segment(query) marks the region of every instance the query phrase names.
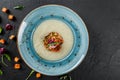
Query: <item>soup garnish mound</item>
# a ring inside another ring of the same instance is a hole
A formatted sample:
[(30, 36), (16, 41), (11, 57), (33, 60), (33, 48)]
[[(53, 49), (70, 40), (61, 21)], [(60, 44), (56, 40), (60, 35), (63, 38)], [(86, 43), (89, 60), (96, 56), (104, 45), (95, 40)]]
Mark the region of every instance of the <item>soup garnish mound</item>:
[(60, 50), (62, 45), (64, 41), (63, 38), (59, 33), (55, 32), (51, 32), (46, 36), (45, 36), (43, 41), (44, 43), (45, 48), (50, 51), (57, 52)]

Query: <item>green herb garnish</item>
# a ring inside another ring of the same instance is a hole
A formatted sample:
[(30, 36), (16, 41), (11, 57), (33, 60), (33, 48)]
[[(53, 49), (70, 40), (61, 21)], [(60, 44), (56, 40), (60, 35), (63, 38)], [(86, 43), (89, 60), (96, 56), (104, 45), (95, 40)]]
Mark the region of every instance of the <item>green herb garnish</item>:
[(4, 55), (2, 55), (1, 60), (2, 64), (6, 66), (8, 66), (4, 61)]
[(0, 68), (0, 75), (4, 74), (3, 73), (3, 72)]
[(28, 80), (30, 77), (35, 71), (33, 70), (32, 69), (28, 76), (25, 80)]
[(25, 7), (21, 5), (17, 5), (19, 6), (15, 6), (14, 9), (17, 9), (21, 10)]
[(2, 28), (1, 26), (0, 28), (0, 34), (1, 34), (3, 29)]
[(3, 54), (8, 61), (11, 61), (11, 59), (9, 55), (7, 54)]
[(4, 57), (9, 61), (11, 61), (11, 59), (9, 55), (7, 54), (3, 54), (1, 58), (1, 61), (3, 65), (8, 66), (4, 61)]
[(72, 76), (64, 75), (60, 77), (60, 80), (72, 80), (71, 77)]

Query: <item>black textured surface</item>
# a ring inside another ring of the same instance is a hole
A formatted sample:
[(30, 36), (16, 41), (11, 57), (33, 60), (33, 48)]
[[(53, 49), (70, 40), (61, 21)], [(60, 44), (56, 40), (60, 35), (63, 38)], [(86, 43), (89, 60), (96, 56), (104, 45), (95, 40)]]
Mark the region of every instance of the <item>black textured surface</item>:
[[(69, 74), (72, 76), (72, 80), (120, 80), (120, 40), (120, 0), (0, 0), (0, 9), (3, 7), (7, 7), (10, 11), (10, 13), (15, 15), (16, 17), (16, 21), (11, 21), (7, 19), (7, 14), (3, 13), (0, 10), (0, 26), (4, 27), (6, 23), (9, 23), (15, 26), (13, 31), (4, 31), (4, 34), (0, 35), (0, 38), (2, 38), (6, 39), (8, 44), (4, 45), (7, 49), (12, 58), (16, 56), (20, 56), (18, 52), (17, 46), (15, 41), (11, 41), (7, 38), (10, 34), (14, 34), (17, 35), (18, 29), (21, 22), (26, 15), (32, 10), (40, 6), (47, 4), (58, 4), (66, 6), (72, 9), (81, 16), (81, 17), (84, 21), (88, 29), (90, 38), (90, 44), (87, 56), (86, 57), (83, 61), (82, 64)], [(6, 67), (2, 65), (0, 68), (4, 71), (4, 75), (2, 76), (0, 76), (0, 80), (25, 80), (26, 77), (30, 71), (30, 69), (21, 59), (21, 66), (22, 66), (21, 70), (14, 70), (13, 66), (14, 62), (8, 63), (9, 67)], [(44, 76), (40, 79), (36, 79), (35, 76), (35, 74), (33, 74), (31, 78), (28, 80), (59, 80), (58, 77), (54, 77)], [(24, 5), (25, 7), (22, 11), (18, 10), (14, 10), (13, 7), (17, 5)], [(1, 45), (0, 45), (1, 48), (3, 46)]]

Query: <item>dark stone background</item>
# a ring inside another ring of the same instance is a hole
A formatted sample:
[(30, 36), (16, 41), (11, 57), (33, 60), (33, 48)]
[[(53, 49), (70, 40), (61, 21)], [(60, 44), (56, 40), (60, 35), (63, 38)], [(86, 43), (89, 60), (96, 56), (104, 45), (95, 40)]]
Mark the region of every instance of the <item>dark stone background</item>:
[[(0, 10), (0, 26), (2, 26), (4, 28), (5, 24), (9, 23), (15, 26), (14, 30), (10, 31), (5, 31), (5, 28), (4, 31), (4, 32), (0, 37), (6, 39), (8, 44), (4, 45), (4, 47), (8, 50), (12, 58), (16, 56), (20, 56), (18, 52), (17, 46), (15, 41), (12, 41), (8, 39), (8, 38), (10, 34), (14, 34), (17, 35), (18, 29), (21, 22), (26, 15), (32, 10), (40, 6), (48, 4), (58, 4), (66, 6), (70, 8), (80, 15), (81, 17), (84, 21), (88, 29), (90, 39), (90, 43), (88, 53), (86, 57), (83, 61), (80, 66), (70, 73), (68, 74), (72, 76), (72, 80), (120, 80), (120, 33), (120, 0), (0, 0), (0, 9), (3, 7), (7, 7), (11, 12), (12, 15), (13, 13), (16, 17), (16, 21), (11, 21), (7, 19), (7, 14), (3, 13)], [(25, 80), (26, 77), (30, 71), (31, 69), (21, 60), (21, 66), (22, 66), (21, 70), (14, 70), (13, 66), (14, 64), (13, 60), (11, 63), (10, 63), (6, 61), (8, 63), (9, 67), (6, 67), (0, 64), (1, 66), (0, 68), (4, 71), (4, 75), (2, 76), (0, 76), (0, 80)], [(31, 78), (28, 80), (59, 80), (58, 77), (43, 76), (41, 79), (37, 79), (35, 78), (35, 74), (33, 74)], [(22, 11), (18, 10), (14, 10), (13, 7), (17, 5), (24, 5), (25, 7)], [(0, 45), (1, 48), (3, 45)]]

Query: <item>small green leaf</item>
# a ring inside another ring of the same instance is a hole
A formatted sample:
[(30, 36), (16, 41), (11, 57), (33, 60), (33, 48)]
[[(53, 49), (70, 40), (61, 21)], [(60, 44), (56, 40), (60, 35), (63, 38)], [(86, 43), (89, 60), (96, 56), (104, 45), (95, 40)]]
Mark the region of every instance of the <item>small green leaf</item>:
[(64, 75), (60, 77), (60, 80), (72, 80), (71, 77), (72, 76)]
[(3, 72), (0, 68), (0, 75), (4, 74), (3, 73)]
[(27, 80), (31, 77), (30, 76), (36, 71), (32, 70), (31, 71), (25, 80)]
[(1, 34), (3, 29), (2, 28), (1, 26), (0, 28), (0, 34)]
[(11, 59), (9, 55), (8, 54), (4, 54), (4, 55), (8, 61), (11, 61)]
[(8, 66), (4, 61), (4, 55), (2, 55), (1, 60), (2, 64), (6, 66), (7, 67)]
[(21, 5), (17, 5), (19, 6), (15, 6), (14, 9), (17, 9), (21, 10), (25, 7)]

